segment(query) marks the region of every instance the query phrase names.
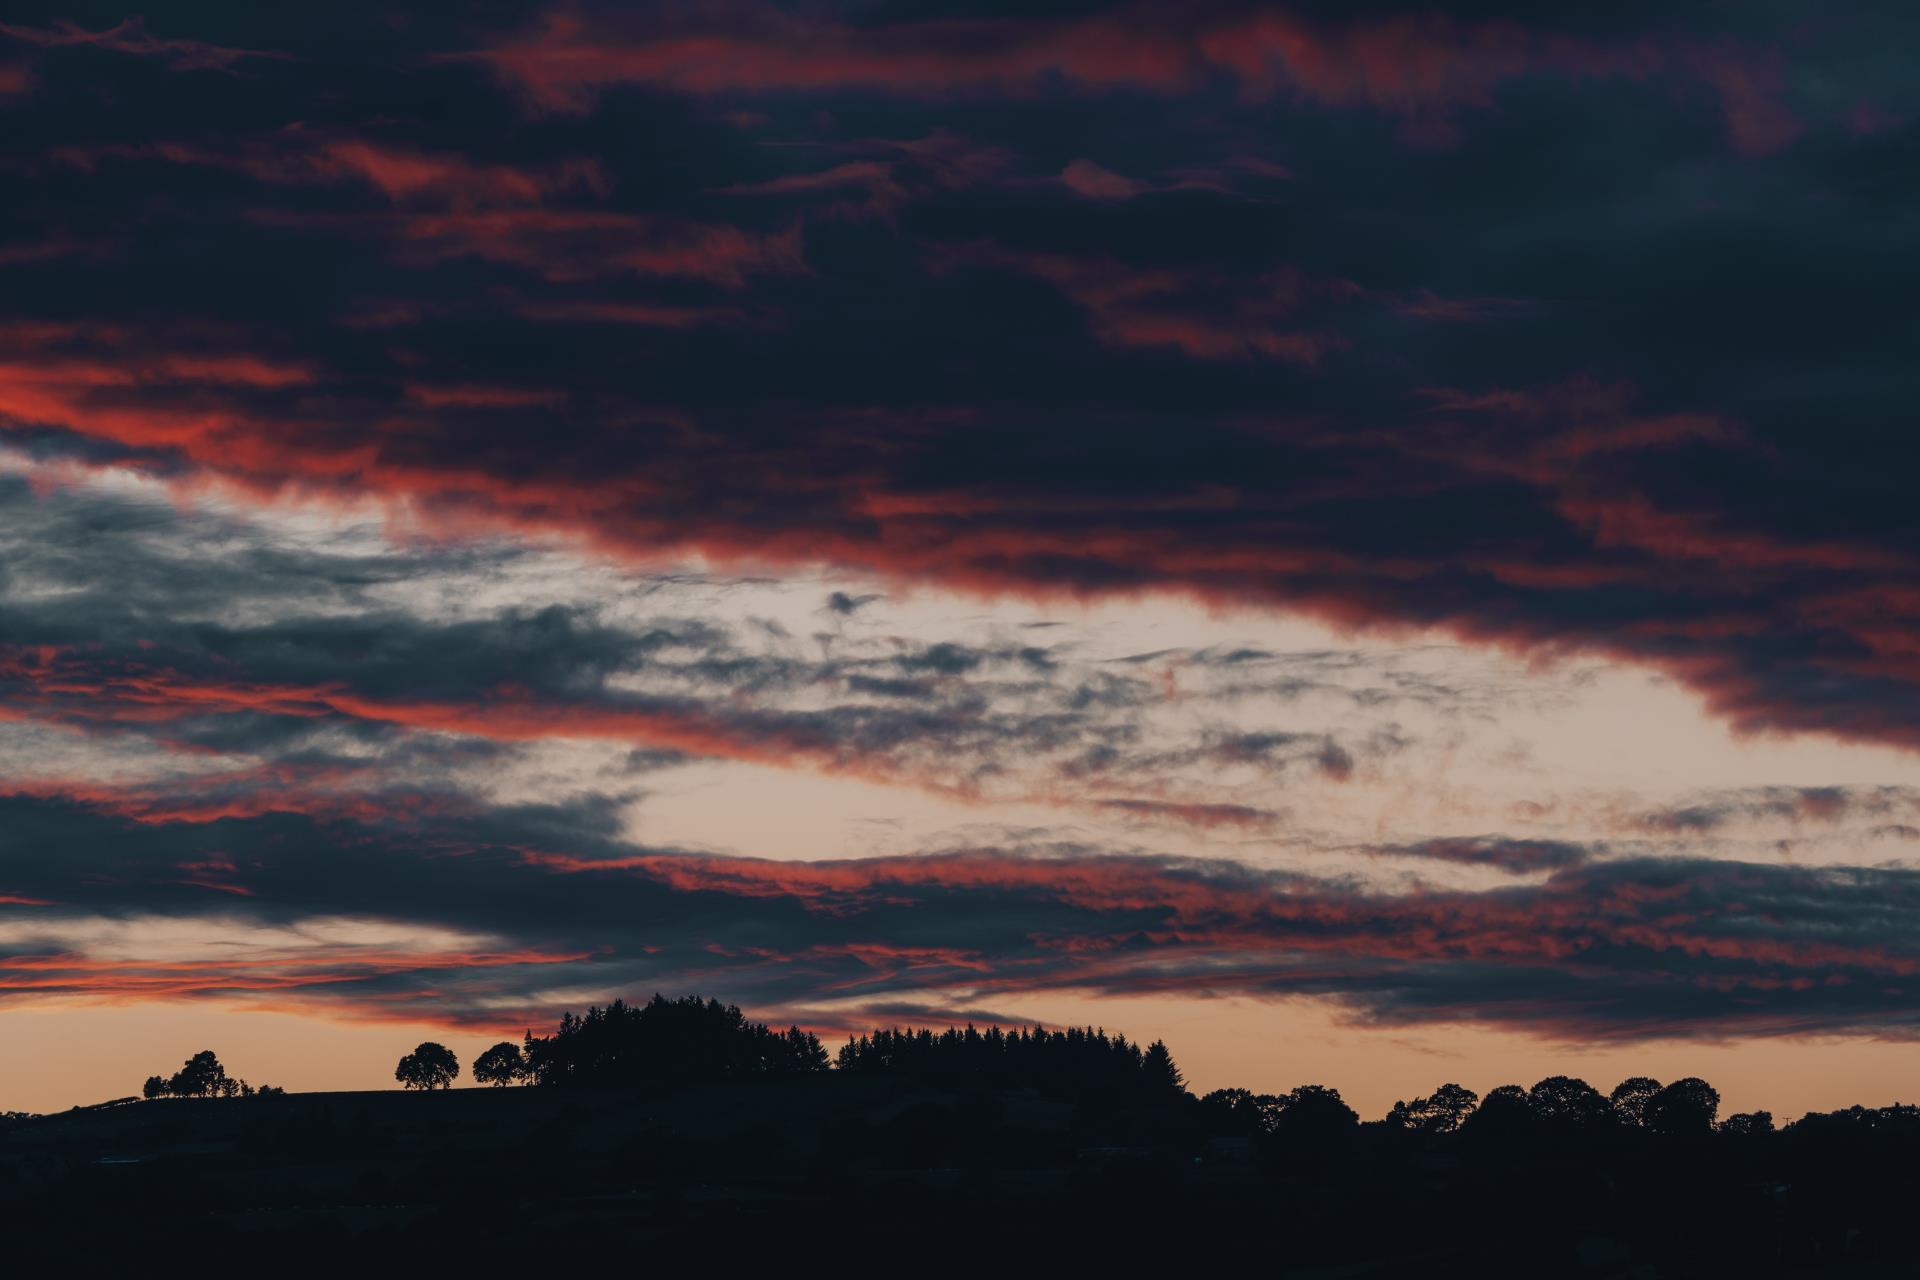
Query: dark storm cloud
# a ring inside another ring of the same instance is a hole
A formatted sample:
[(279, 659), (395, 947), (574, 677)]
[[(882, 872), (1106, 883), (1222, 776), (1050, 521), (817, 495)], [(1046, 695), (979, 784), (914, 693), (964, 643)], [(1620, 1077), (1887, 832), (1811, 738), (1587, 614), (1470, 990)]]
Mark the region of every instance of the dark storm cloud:
[(9, 283), (0, 413), (17, 439), (88, 462), (116, 456), (187, 485), (218, 477), (250, 497), (383, 495), (448, 528), (560, 532), (627, 555), (694, 550), (741, 562), (824, 561), (997, 592), (1084, 594), (1159, 588), (1304, 608), (1343, 622), (1439, 624), (1477, 642), (1613, 654), (1671, 672), (1737, 726), (1916, 743), (1920, 693), (1909, 640), (1920, 595), (1906, 412), (1916, 393), (1903, 324), (1916, 276), (1909, 9), (1603, 7), (1073, 6), (990, 13), (871, 7), (500, 6), (394, 19), (371, 8), (154, 15), (144, 25), (83, 7), (22, 13), (1, 32), (12, 200), (0, 224)]
[[(1053, 991), (1323, 996), (1380, 1022), (1473, 1021), (1580, 1038), (1912, 1032), (1920, 876), (1910, 870), (1636, 861), (1560, 869), (1538, 884), (1481, 892), (1372, 893), (1347, 884), (1208, 860), (974, 847), (906, 857), (807, 862), (730, 858), (621, 844), (610, 814), (595, 807), (496, 810), (480, 825), (444, 816), (431, 826), (276, 815), (198, 825), (134, 822), (72, 801), (0, 799), (11, 838), (0, 861), (7, 944), (0, 989), (11, 996), (220, 997), (307, 1003), (359, 1015), (508, 1025), (552, 1015), (542, 991), (714, 984), (762, 1006), (796, 1009), (827, 1001), (868, 1002), (884, 1012), (931, 990), (989, 1007), (997, 998)], [(263, 963), (101, 964), (86, 953), (88, 921), (160, 918), (292, 927), (311, 919), (389, 921), (472, 941), (452, 951), (335, 946)]]

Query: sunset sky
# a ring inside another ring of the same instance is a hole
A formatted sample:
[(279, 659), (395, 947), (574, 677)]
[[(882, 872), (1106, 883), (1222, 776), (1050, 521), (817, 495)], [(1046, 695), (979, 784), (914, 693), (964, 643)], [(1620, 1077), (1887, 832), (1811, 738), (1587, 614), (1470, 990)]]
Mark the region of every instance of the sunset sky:
[(118, 1096), (210, 1046), (236, 1075), (299, 1089), (389, 1087), (396, 1056), (431, 1036), (461, 1055), (615, 995), (703, 993), (830, 1037), (891, 1022), (1091, 1024), (1168, 1041), (1194, 1087), (1334, 1084), (1366, 1118), (1436, 1085), (1704, 1075), (1733, 1109), (1805, 1110), (1920, 1096), (1920, 526), (1913, 301), (1920, 287), (1920, 7), (1906, 4), (1187, 3), (171, 4), (147, 11), (26, 0), (0, 30), (0, 1109), (46, 1110)]

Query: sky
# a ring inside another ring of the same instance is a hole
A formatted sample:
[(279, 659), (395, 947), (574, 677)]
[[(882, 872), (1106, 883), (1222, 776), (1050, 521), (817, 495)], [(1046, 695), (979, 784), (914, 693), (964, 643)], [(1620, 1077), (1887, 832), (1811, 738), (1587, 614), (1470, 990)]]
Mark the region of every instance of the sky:
[(432, 1037), (462, 1056), (616, 995), (703, 993), (834, 1039), (880, 1024), (1046, 1022), (1166, 1039), (1195, 1087), (1333, 1084), (1367, 1117), (1437, 1085), (1705, 1075), (1733, 1109), (1803, 1110), (1913, 1099), (1920, 1047), (1920, 506), (1914, 499), (1912, 300), (1920, 286), (1920, 11), (1897, 3), (1028, 3), (165, 5), (146, 11), (23, 2), (0, 26), (0, 1108), (45, 1110), (122, 1095), (208, 1046), (239, 1076), (299, 1089), (387, 1087), (398, 1054)]

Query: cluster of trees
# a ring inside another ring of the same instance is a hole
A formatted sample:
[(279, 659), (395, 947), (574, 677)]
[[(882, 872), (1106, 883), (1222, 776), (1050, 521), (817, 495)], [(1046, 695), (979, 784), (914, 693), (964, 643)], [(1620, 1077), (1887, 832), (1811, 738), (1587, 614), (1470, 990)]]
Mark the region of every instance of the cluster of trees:
[(1331, 1141), (1359, 1126), (1359, 1117), (1344, 1101), (1336, 1088), (1304, 1084), (1283, 1095), (1257, 1094), (1239, 1087), (1215, 1090), (1199, 1099), (1199, 1118), (1204, 1131), (1217, 1136), (1257, 1138), (1287, 1145), (1303, 1143), (1320, 1144)]
[(229, 1075), (212, 1050), (204, 1050), (189, 1058), (180, 1070), (170, 1076), (152, 1075), (143, 1084), (142, 1096), (147, 1099), (171, 1097), (232, 1097), (275, 1096), (285, 1093), (281, 1088), (265, 1084), (257, 1089), (244, 1080)]
[(794, 1026), (782, 1031), (748, 1020), (738, 1007), (696, 997), (670, 999), (658, 994), (642, 1006), (616, 999), (605, 1007), (592, 1006), (583, 1017), (566, 1012), (552, 1036), (536, 1037), (528, 1032), (521, 1045), (501, 1041), (483, 1052), (474, 1062), (474, 1080), (489, 1085), (533, 1084), (542, 1086), (609, 1087), (651, 1083), (700, 1082), (825, 1071), (829, 1056), (817, 1037)]
[(983, 1032), (970, 1025), (937, 1033), (929, 1029), (883, 1029), (849, 1039), (838, 1051), (835, 1064), (842, 1071), (933, 1079), (982, 1079), (1034, 1085), (1068, 1084), (1081, 1091), (1173, 1095), (1183, 1090), (1184, 1079), (1163, 1041), (1145, 1047), (1092, 1027), (1050, 1031), (1037, 1027), (1003, 1032), (997, 1025)]
[[(1751, 1136), (1773, 1132), (1772, 1114), (1762, 1111), (1736, 1114), (1718, 1122), (1719, 1094), (1708, 1082), (1691, 1076), (1666, 1084), (1646, 1076), (1630, 1077), (1605, 1095), (1583, 1080), (1558, 1074), (1528, 1087), (1501, 1085), (1482, 1099), (1472, 1090), (1455, 1083), (1444, 1084), (1430, 1095), (1396, 1102), (1381, 1125), (1390, 1130), (1431, 1138), (1465, 1132), (1505, 1138), (1531, 1133), (1562, 1135), (1639, 1131), (1676, 1139), (1704, 1136), (1715, 1131)], [(1337, 1090), (1309, 1085), (1279, 1096), (1234, 1089), (1215, 1090), (1198, 1100), (1211, 1133), (1281, 1139), (1308, 1135), (1326, 1137), (1359, 1127), (1359, 1117), (1342, 1101)]]

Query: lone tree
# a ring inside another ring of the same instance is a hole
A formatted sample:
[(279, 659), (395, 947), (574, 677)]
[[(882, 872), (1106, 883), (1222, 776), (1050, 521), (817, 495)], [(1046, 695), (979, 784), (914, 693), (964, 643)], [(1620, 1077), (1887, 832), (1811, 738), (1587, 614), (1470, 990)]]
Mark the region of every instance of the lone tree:
[(530, 1081), (531, 1075), (521, 1046), (510, 1042), (500, 1042), (482, 1052), (472, 1063), (472, 1072), (475, 1082), (497, 1087)]
[(402, 1057), (396, 1066), (395, 1077), (405, 1088), (427, 1090), (448, 1088), (459, 1073), (459, 1064), (453, 1052), (437, 1042), (423, 1042), (412, 1052)]

